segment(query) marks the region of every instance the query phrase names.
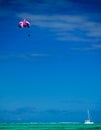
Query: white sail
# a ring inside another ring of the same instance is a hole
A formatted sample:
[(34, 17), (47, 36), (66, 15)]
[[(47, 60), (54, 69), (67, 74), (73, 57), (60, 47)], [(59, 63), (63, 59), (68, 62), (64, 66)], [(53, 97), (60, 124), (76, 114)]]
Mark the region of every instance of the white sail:
[(89, 110), (87, 111), (88, 117), (87, 121), (86, 119), (84, 123), (85, 124), (94, 124), (94, 122), (90, 121), (90, 115)]

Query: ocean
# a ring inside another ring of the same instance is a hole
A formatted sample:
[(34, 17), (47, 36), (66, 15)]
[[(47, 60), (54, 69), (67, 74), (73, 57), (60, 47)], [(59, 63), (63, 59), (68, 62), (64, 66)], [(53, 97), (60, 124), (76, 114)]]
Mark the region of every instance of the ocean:
[(101, 130), (101, 125), (100, 123), (96, 124), (90, 124), (90, 125), (79, 123), (1, 123), (0, 126), (0, 130)]

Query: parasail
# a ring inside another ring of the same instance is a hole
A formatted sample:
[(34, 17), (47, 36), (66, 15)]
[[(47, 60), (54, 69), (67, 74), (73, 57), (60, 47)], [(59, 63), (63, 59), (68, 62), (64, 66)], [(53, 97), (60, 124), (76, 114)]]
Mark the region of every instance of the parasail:
[(25, 19), (21, 21), (20, 21), (18, 25), (19, 28), (29, 28), (30, 26), (31, 25), (29, 20)]
[[(18, 23), (18, 27), (21, 28), (30, 28), (31, 25), (29, 20), (25, 19), (23, 20)], [(30, 34), (28, 34), (28, 37), (30, 37)]]

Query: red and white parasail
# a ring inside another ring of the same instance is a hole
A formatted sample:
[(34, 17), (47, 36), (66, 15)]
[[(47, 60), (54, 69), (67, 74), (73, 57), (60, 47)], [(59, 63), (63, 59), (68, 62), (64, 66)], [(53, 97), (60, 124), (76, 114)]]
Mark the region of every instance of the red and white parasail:
[(25, 19), (21, 21), (20, 21), (18, 25), (19, 28), (29, 28), (30, 26), (31, 25), (29, 20)]

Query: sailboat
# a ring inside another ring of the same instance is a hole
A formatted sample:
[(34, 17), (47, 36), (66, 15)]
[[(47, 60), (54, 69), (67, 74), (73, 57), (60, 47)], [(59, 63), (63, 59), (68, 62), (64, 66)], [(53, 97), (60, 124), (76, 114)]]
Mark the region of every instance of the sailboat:
[(94, 122), (90, 121), (90, 115), (89, 110), (87, 111), (88, 117), (87, 121), (86, 119), (84, 123), (85, 124), (94, 124)]

